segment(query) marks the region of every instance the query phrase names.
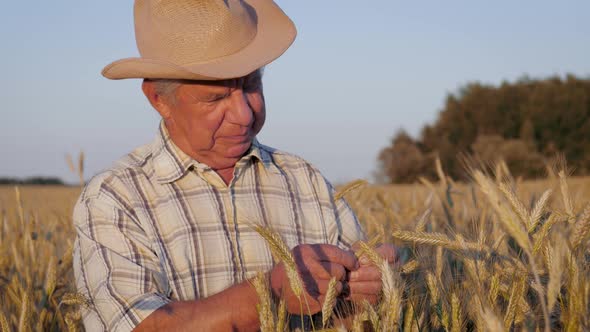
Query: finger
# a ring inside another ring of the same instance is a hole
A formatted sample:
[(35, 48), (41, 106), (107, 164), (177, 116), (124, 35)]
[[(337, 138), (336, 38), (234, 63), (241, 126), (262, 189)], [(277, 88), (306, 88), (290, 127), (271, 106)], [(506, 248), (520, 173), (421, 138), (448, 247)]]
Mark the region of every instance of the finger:
[(381, 281), (360, 281), (356, 282), (349, 282), (348, 284), (350, 288), (350, 295), (359, 294), (371, 294), (378, 295), (382, 289), (382, 285)]
[(358, 269), (350, 273), (350, 282), (357, 281), (377, 281), (381, 282), (381, 274), (380, 269), (376, 267), (371, 265), (362, 266)]
[(346, 272), (345, 267), (339, 264), (323, 261), (314, 261), (308, 263), (308, 273), (312, 275), (314, 278), (321, 279), (330, 279), (334, 277), (338, 280), (342, 280), (346, 277)]
[(353, 252), (343, 250), (338, 247), (334, 245), (324, 244), (314, 244), (309, 246), (318, 261), (328, 261), (339, 264), (343, 266), (349, 270), (356, 270), (358, 262), (356, 257)]
[(397, 249), (391, 244), (383, 244), (376, 249), (377, 253), (378, 253), (385, 259), (390, 263), (393, 263), (397, 261), (398, 257)]

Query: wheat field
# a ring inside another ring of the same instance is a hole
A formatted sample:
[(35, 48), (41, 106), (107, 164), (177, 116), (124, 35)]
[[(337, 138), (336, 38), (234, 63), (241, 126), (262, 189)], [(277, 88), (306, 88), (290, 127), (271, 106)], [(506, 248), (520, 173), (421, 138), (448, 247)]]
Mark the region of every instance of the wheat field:
[[(382, 270), (383, 290), (379, 304), (362, 303), (343, 309), (338, 305), (336, 296), (327, 296), (319, 323), (313, 326), (314, 330), (351, 331), (459, 331), (470, 330), (493, 331), (544, 331), (555, 330), (578, 331), (590, 329), (590, 249), (588, 241), (590, 230), (590, 178), (566, 178), (567, 173), (557, 170), (545, 179), (534, 181), (514, 180), (505, 169), (499, 168), (494, 176), (474, 170), (472, 183), (455, 183), (439, 169), (439, 179), (412, 185), (374, 186), (356, 182), (341, 188), (338, 194), (344, 196), (356, 212), (370, 239), (359, 251)], [(75, 234), (71, 222), (72, 207), (80, 191), (79, 187), (0, 187), (0, 331), (75, 331), (81, 329), (79, 306), (92, 305), (76, 293), (71, 266), (71, 248)], [(284, 303), (274, 303), (263, 275), (252, 282), (260, 297), (258, 307), (263, 331), (287, 331)], [(391, 242), (399, 246), (400, 260), (393, 266), (383, 263), (373, 250), (379, 242)], [(258, 229), (278, 258), (289, 265), (289, 252), (281, 252), (281, 238), (269, 229)], [(293, 273), (289, 279), (294, 290), (298, 287), (298, 273)]]

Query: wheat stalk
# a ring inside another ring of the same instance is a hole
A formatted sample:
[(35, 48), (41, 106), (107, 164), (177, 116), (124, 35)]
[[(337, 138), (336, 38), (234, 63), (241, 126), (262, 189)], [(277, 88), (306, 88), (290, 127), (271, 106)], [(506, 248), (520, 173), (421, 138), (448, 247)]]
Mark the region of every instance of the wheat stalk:
[(495, 304), (497, 299), (500, 286), (500, 279), (497, 274), (494, 274), (491, 279), (490, 284), (489, 295), (488, 297), (490, 302), (492, 306)]
[(24, 228), (25, 222), (25, 217), (23, 203), (20, 190), (18, 186), (14, 186), (15, 191), (15, 194), (17, 206), (17, 209), (20, 223)]
[(419, 263), (415, 260), (411, 260), (406, 263), (400, 268), (400, 273), (405, 274), (409, 274), (415, 272), (419, 266)]
[(332, 312), (336, 303), (337, 297), (337, 288), (338, 280), (334, 277), (332, 277), (329, 282), (327, 290), (324, 301), (322, 307), (322, 325), (324, 329), (326, 327), (329, 320), (332, 315)]
[(65, 157), (66, 161), (67, 164), (69, 168), (72, 173), (76, 173), (76, 167), (74, 165), (72, 157), (68, 152)]
[(379, 323), (380, 319), (379, 315), (375, 310), (371, 304), (366, 300), (363, 300), (362, 304), (363, 306), (364, 311), (368, 317), (368, 319), (371, 323), (372, 326), (374, 330), (378, 329), (380, 325)]
[(5, 332), (11, 332), (10, 327), (6, 318), (2, 312), (0, 310), (0, 331)]
[(73, 306), (79, 305), (88, 308), (92, 306), (92, 303), (90, 299), (89, 299), (84, 295), (80, 293), (76, 292), (77, 293), (65, 293), (61, 299), (60, 304)]
[(272, 253), (275, 258), (283, 263), (285, 268), (290, 287), (295, 295), (300, 298), (303, 294), (303, 283), (299, 275), (295, 261), (288, 246), (284, 242), (278, 233), (275, 232), (260, 225), (255, 225), (254, 228), (257, 233), (264, 238)]
[(564, 170), (560, 170), (558, 174), (559, 176), (561, 193), (562, 193), (563, 202), (566, 212), (568, 216), (568, 221), (572, 222), (575, 220), (575, 216), (573, 210), (573, 206), (569, 193), (569, 188)]
[(348, 183), (335, 193), (334, 198), (335, 202), (341, 199), (346, 195), (351, 192), (356, 190), (363, 186), (367, 185), (367, 180), (358, 179)]
[(481, 171), (476, 171), (474, 175), (476, 181), (496, 212), (497, 212), (503, 225), (507, 231), (517, 242), (524, 250), (530, 252), (531, 248), (530, 240), (528, 237), (528, 233), (520, 222), (517, 221), (516, 218), (512, 212), (504, 206), (502, 199), (494, 188), (494, 184), (481, 173)]
[(356, 314), (353, 319), (351, 332), (364, 332), (363, 322), (363, 318), (361, 314)]
[(382, 265), (383, 259), (374, 249), (365, 242), (359, 240), (358, 245), (359, 243), (360, 250), (356, 253), (357, 257), (366, 256), (372, 264), (373, 264), (378, 267)]
[(415, 325), (414, 316), (415, 314), (413, 305), (410, 304), (406, 306), (406, 310), (404, 314), (403, 328), (402, 331), (412, 331), (413, 326)]
[(550, 197), (551, 197), (552, 191), (553, 190), (549, 189), (544, 192), (541, 197), (537, 202), (530, 215), (530, 219), (529, 223), (528, 232), (531, 233), (535, 228), (541, 220), (542, 214)]
[(418, 232), (424, 232), (426, 229), (426, 225), (429, 220), (432, 213), (432, 208), (428, 208), (421, 216), (416, 225), (415, 231)]
[(52, 295), (56, 287), (57, 279), (57, 264), (56, 259), (54, 255), (52, 255), (49, 260), (46, 275), (45, 290), (48, 301)]
[(18, 331), (20, 332), (24, 332), (28, 331), (29, 327), (29, 321), (31, 317), (30, 305), (31, 299), (29, 294), (30, 293), (25, 291), (23, 295), (23, 296), (20, 313), (18, 327)]
[(276, 331), (279, 332), (284, 332), (286, 327), (287, 319), (286, 301), (285, 301), (283, 297), (281, 297), (279, 303), (277, 311)]
[(506, 183), (501, 183), (499, 187), (504, 194), (519, 217), (521, 221), (527, 228), (530, 227), (529, 220), (531, 219), (528, 211), (524, 205), (517, 196), (513, 188), (509, 187)]
[(383, 287), (383, 298), (381, 304), (380, 313), (382, 318), (381, 321), (382, 325), (381, 326), (382, 330), (393, 328), (399, 326), (399, 317), (402, 307), (402, 298), (401, 289), (403, 288), (400, 276), (392, 271), (387, 261), (383, 260), (380, 266), (377, 266), (380, 268)]
[(380, 308), (381, 320), (381, 329), (389, 329), (399, 325), (399, 315), (402, 309), (401, 300), (402, 300), (401, 291), (402, 285), (400, 275), (392, 270), (390, 265), (387, 260), (383, 259), (376, 251), (365, 243), (366, 242), (359, 242), (361, 256), (362, 255), (366, 255), (370, 262), (378, 268), (381, 274), (383, 295)]
[(571, 244), (574, 250), (578, 248), (584, 239), (586, 238), (590, 231), (590, 203), (586, 205), (586, 206), (582, 213), (576, 222), (574, 227)]
[(462, 329), (462, 312), (459, 300), (459, 299), (454, 291), (451, 295), (451, 332), (460, 332)]
[[(587, 312), (590, 305), (590, 271), (586, 259), (588, 251), (590, 204), (578, 206), (577, 200), (587, 204), (586, 179), (567, 179), (567, 189), (562, 184), (566, 176), (556, 178), (560, 201), (553, 200), (555, 191), (545, 190), (554, 183), (542, 182), (515, 184), (506, 170), (499, 168), (502, 174), (497, 182), (486, 175), (492, 187), (489, 195), (471, 190), (475, 185), (454, 184), (446, 175), (447, 186), (454, 186), (454, 207), (433, 206), (432, 199), (440, 199), (441, 183), (432, 186), (439, 194), (422, 186), (370, 187), (350, 196), (348, 202), (364, 225), (370, 240), (367, 245), (373, 249), (379, 242), (391, 242), (393, 232), (401, 237), (411, 235), (406, 241), (395, 237), (396, 244), (402, 245), (399, 251), (403, 266), (390, 266), (393, 276), (383, 278), (384, 289), (397, 289), (399, 304), (382, 297), (377, 307), (363, 302), (358, 321), (369, 321), (375, 331), (401, 330), (401, 326), (423, 331), (472, 327), (479, 330), (504, 330), (504, 319), (509, 320), (510, 328), (517, 331), (529, 328), (574, 331), (586, 330), (590, 323)], [(71, 267), (71, 244), (75, 233), (69, 215), (71, 211), (57, 212), (62, 207), (53, 200), (56, 192), (48, 190), (50, 198), (41, 190), (19, 187), (18, 191), (12, 187), (0, 188), (0, 320), (0, 330), (17, 330), (22, 321), (26, 330), (67, 330), (79, 324), (77, 306), (86, 304), (86, 298), (74, 299)], [(287, 331), (286, 306), (283, 300), (277, 305), (273, 302), (271, 318), (275, 320), (275, 331)], [(526, 237), (515, 244), (515, 233), (505, 224), (507, 220), (521, 228)], [(522, 222), (523, 210), (529, 207), (528, 201), (532, 202), (526, 224)], [(22, 319), (21, 311), (28, 300), (29, 319)], [(398, 316), (395, 325), (387, 325), (391, 312)], [(522, 277), (524, 281), (522, 296), (515, 293)], [(519, 243), (528, 241), (532, 250), (529, 254)], [(456, 223), (447, 223), (447, 212)], [(386, 286), (386, 280), (393, 280), (394, 287)], [(384, 304), (394, 302), (390, 311)], [(457, 307), (463, 311), (457, 320)], [(51, 212), (45, 212), (45, 205), (50, 206)], [(578, 198), (573, 192), (586, 195)], [(545, 312), (552, 318), (547, 322)], [(324, 331), (335, 331), (333, 326)], [(453, 306), (453, 289), (456, 298)], [(13, 202), (6, 206), (1, 202)], [(462, 239), (474, 239), (471, 243)]]
[[(489, 201), (500, 216), (500, 220), (509, 233), (523, 249), (529, 259), (529, 264), (531, 268), (536, 284), (541, 285), (539, 274), (535, 262), (533, 254), (533, 247), (527, 232), (522, 223), (517, 222), (511, 211), (510, 211), (503, 206), (502, 201), (495, 189), (493, 185), (480, 171), (476, 171), (474, 176), (481, 189), (488, 198)], [(539, 296), (545, 323), (545, 331), (549, 332), (550, 328), (550, 323), (549, 314), (544, 294), (540, 287), (535, 289)]]
[(275, 324), (271, 302), (271, 296), (265, 274), (260, 271), (257, 276), (253, 278), (251, 282), (257, 294), (259, 302), (256, 307), (259, 315), (260, 327), (261, 332), (275, 332)]
[(555, 215), (551, 215), (548, 219), (541, 227), (541, 228), (537, 234), (534, 242), (533, 249), (533, 254), (536, 254), (541, 248), (545, 242), (545, 241), (550, 230), (558, 221), (558, 219)]
[(448, 187), (447, 178), (443, 170), (440, 158), (437, 155), (437, 157), (435, 160), (435, 167), (437, 174), (438, 177), (441, 182), (441, 186), (444, 188), (446, 188)]
[(552, 258), (549, 267), (549, 282), (547, 286), (547, 296), (548, 310), (551, 311), (555, 304), (558, 294), (561, 289), (561, 281), (563, 269), (563, 263), (565, 256), (565, 241), (562, 237), (558, 237), (558, 240), (555, 247), (548, 244), (549, 251)]
[(526, 280), (522, 277), (513, 282), (511, 293), (509, 300), (508, 307), (504, 319), (504, 327), (507, 331), (511, 326), (513, 321), (514, 321), (517, 314), (516, 311), (518, 303), (523, 295), (525, 290), (525, 286)]
[(445, 234), (437, 233), (415, 232), (398, 230), (392, 233), (393, 237), (400, 240), (409, 242), (413, 242), (417, 244), (423, 244), (443, 247), (448, 249), (455, 250), (472, 250), (477, 251), (486, 250), (479, 244), (467, 242), (462, 243), (449, 239)]

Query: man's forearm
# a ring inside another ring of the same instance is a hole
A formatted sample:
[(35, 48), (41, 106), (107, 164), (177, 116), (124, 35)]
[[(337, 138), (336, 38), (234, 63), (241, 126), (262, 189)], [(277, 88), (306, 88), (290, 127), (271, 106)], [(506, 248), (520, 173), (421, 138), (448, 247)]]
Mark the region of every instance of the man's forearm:
[(172, 302), (156, 310), (137, 326), (133, 331), (173, 331), (177, 332), (184, 331), (257, 331), (259, 327), (259, 321), (256, 306), (258, 299), (256, 293), (248, 281), (244, 281), (208, 298), (200, 300)]

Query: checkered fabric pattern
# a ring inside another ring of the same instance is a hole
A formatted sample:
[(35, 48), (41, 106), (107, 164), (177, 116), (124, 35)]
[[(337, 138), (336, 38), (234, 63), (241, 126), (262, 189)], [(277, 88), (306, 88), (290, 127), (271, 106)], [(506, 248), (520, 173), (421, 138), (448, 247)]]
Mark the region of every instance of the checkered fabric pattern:
[(346, 248), (365, 237), (354, 214), (343, 198), (334, 202), (332, 187), (319, 171), (303, 159), (263, 145), (255, 140), (247, 154), (237, 162), (232, 182), (228, 185), (209, 167), (192, 159), (173, 144), (165, 127), (162, 123), (155, 141), (136, 149), (110, 169), (94, 177), (84, 189), (74, 209), (74, 221), (77, 234), (74, 255), (74, 269), (78, 290), (90, 298), (93, 305), (83, 312), (84, 323), (88, 331), (130, 331), (155, 310), (171, 301), (205, 298), (256, 275), (257, 271), (269, 271), (273, 265), (273, 258), (264, 241), (252, 228), (252, 224), (262, 224), (279, 232), (290, 247), (305, 243), (327, 243)]

